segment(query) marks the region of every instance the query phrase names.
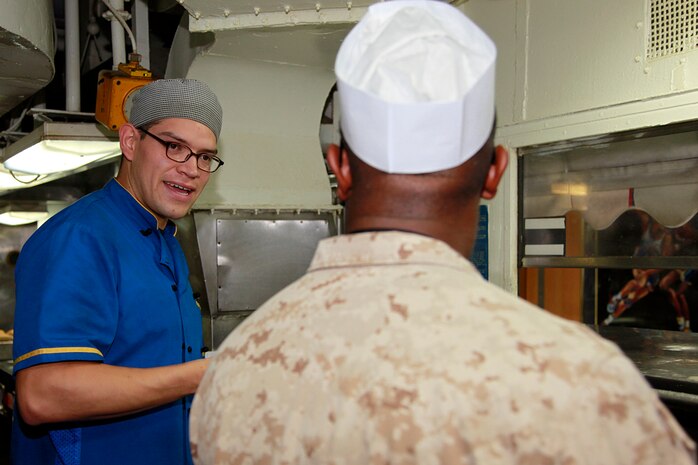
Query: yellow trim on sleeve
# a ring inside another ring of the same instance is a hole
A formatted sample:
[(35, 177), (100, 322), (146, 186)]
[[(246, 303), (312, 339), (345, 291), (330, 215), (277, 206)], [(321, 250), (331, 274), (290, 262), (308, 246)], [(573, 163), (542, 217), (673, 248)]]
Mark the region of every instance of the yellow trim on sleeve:
[(14, 363), (16, 364), (34, 356), (46, 354), (69, 353), (92, 353), (104, 357), (100, 350), (90, 347), (62, 347), (60, 348), (52, 348), (38, 349), (25, 354), (17, 358)]

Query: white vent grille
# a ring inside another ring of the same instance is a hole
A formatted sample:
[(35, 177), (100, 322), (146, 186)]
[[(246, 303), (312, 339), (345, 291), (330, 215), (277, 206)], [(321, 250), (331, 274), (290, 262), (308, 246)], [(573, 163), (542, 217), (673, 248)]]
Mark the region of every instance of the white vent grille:
[(698, 48), (698, 0), (650, 0), (649, 11), (650, 26), (649, 41), (647, 49), (646, 58), (650, 60), (677, 55)]

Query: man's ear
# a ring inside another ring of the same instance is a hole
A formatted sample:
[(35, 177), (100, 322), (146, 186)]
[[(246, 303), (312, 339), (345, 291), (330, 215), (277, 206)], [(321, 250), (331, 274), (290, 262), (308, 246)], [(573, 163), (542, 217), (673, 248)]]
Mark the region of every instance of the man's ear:
[(328, 164), (336, 177), (338, 187), (337, 188), (337, 196), (342, 203), (347, 200), (351, 193), (352, 183), (352, 178), (347, 149), (340, 149), (340, 147), (335, 144), (330, 144), (326, 157)]
[(134, 126), (128, 123), (124, 123), (119, 129), (119, 134), (120, 146), (122, 153), (127, 160), (132, 161), (138, 143), (140, 139), (140, 133)]
[(481, 198), (488, 200), (490, 200), (495, 197), (499, 183), (505, 170), (508, 165), (509, 155), (507, 150), (503, 146), (499, 145), (495, 147), (494, 156), (485, 180), (481, 194)]

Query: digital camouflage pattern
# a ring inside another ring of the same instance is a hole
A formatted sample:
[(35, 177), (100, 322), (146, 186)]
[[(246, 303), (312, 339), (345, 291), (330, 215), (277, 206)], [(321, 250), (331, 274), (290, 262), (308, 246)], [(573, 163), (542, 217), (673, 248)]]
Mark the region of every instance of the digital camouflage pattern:
[(613, 343), (607, 342), (581, 324), (560, 319), (486, 282), (471, 264), (446, 244), (423, 236), (397, 232), (342, 235), (321, 241), (308, 273), (267, 302), (236, 329), (221, 346), (195, 397), (191, 418), (192, 453), (196, 464), (356, 464), (433, 465), (437, 464), (530, 465), (632, 464), (679, 465), (694, 463), (695, 447), (638, 371)]

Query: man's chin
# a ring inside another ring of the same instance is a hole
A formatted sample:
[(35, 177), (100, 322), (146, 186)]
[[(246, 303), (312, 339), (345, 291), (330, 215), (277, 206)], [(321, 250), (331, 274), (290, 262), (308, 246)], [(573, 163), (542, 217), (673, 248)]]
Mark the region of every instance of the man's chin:
[(177, 211), (173, 212), (172, 211), (172, 216), (170, 216), (171, 221), (172, 220), (177, 220), (182, 218), (188, 215), (191, 210), (191, 207), (183, 211), (178, 209)]

